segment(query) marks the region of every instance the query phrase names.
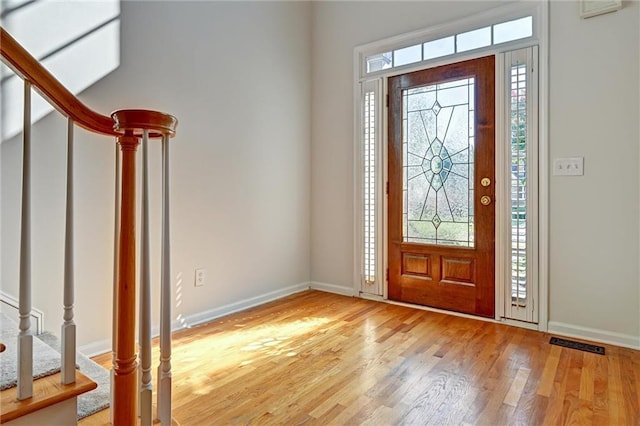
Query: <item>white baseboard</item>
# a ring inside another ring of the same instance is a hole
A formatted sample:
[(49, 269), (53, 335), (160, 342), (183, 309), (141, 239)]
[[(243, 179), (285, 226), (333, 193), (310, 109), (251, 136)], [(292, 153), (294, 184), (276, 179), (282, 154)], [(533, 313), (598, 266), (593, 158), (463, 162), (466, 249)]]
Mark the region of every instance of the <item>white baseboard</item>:
[(349, 287), (338, 286), (338, 285), (319, 282), (313, 282), (313, 281), (309, 283), (309, 288), (316, 290), (337, 294), (354, 297), (356, 294), (353, 288)]
[(634, 349), (640, 349), (640, 336), (636, 336), (603, 330), (596, 329), (558, 322), (550, 321), (548, 324), (548, 333), (587, 340), (624, 347)]
[(374, 301), (386, 303), (388, 302), (388, 299), (386, 299), (382, 296), (368, 293), (359, 293), (358, 295), (360, 298), (369, 300)]
[[(304, 282), (250, 298), (209, 310), (197, 313), (183, 317), (179, 315), (177, 319), (173, 319), (172, 324), (172, 332), (211, 321), (224, 316), (241, 311), (285, 297), (289, 295), (307, 290), (311, 287), (309, 282)], [(110, 352), (112, 348), (110, 339), (106, 339), (79, 346), (78, 351), (90, 357)], [(152, 326), (152, 337), (159, 337), (159, 325)]]
[(111, 342), (110, 338), (98, 341), (89, 343), (78, 347), (77, 351), (88, 357), (92, 357), (106, 353), (112, 350)]
[[(205, 311), (187, 316), (182, 319), (173, 321), (172, 328), (174, 331), (200, 324), (231, 314), (273, 301), (303, 291), (308, 290), (310, 286), (310, 282), (305, 282), (257, 296)], [(152, 330), (154, 336), (157, 335), (159, 330)]]

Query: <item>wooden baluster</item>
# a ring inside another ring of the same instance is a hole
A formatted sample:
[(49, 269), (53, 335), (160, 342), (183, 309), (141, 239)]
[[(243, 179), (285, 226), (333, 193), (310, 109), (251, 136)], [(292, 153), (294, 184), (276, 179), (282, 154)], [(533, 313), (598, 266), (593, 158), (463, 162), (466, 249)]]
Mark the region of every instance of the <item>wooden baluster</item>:
[(74, 321), (74, 236), (73, 228), (74, 224), (74, 215), (73, 208), (74, 202), (73, 195), (74, 175), (73, 171), (74, 133), (74, 122), (68, 118), (67, 163), (66, 206), (64, 276), (64, 293), (63, 297), (64, 309), (64, 321), (61, 327), (61, 356), (62, 360), (61, 373), (61, 380), (62, 384), (70, 384), (75, 382), (76, 374), (76, 325)]
[(22, 202), (21, 222), (19, 296), (19, 329), (17, 354), (18, 358), (18, 375), (17, 379), (18, 391), (18, 400), (23, 400), (32, 397), (33, 391), (33, 338), (31, 334), (31, 322), (30, 317), (32, 308), (31, 302), (31, 191), (31, 84), (25, 80), (24, 85), (23, 151)]
[(140, 410), (141, 426), (151, 425), (153, 420), (152, 413), (151, 352), (151, 295), (149, 241), (149, 206), (148, 151), (148, 131), (144, 130), (142, 145), (142, 183), (141, 232), (141, 243), (140, 300), (139, 338), (140, 342)]
[(119, 426), (135, 425), (137, 415), (136, 407), (137, 399), (137, 368), (135, 348), (135, 272), (136, 262), (135, 229), (135, 161), (136, 150), (140, 140), (128, 129), (123, 136), (119, 136), (118, 140), (122, 153), (120, 229), (119, 236), (117, 298), (114, 302), (116, 306), (116, 316), (117, 320), (114, 388), (113, 423)]
[(110, 423), (114, 425), (114, 393), (115, 371), (116, 347), (117, 315), (116, 308), (118, 273), (118, 252), (120, 224), (120, 175), (121, 171), (120, 164), (120, 148), (118, 144), (115, 144), (115, 183), (114, 220), (114, 253), (113, 276), (112, 314), (112, 367), (110, 371), (110, 408)]
[(160, 364), (158, 368), (158, 399), (157, 403), (158, 417), (162, 425), (171, 425), (171, 388), (172, 384), (171, 361), (171, 279), (170, 244), (170, 187), (169, 136), (164, 134), (162, 142), (162, 251), (161, 266), (162, 270), (161, 281), (161, 302), (160, 337)]

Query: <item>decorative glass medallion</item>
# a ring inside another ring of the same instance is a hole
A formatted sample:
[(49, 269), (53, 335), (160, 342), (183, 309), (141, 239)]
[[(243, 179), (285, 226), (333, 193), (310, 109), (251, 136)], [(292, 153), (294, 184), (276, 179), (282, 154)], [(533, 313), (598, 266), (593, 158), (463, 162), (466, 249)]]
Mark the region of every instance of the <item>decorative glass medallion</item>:
[(474, 247), (473, 192), (474, 131), (475, 127), (474, 112), (474, 77), (449, 82), (403, 90), (403, 192), (403, 241), (431, 244)]

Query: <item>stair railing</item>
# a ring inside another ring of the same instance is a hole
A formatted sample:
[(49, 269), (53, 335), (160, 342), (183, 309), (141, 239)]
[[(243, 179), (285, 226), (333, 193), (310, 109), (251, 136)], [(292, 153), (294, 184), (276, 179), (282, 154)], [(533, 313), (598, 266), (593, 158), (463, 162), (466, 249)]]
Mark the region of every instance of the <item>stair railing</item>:
[[(171, 291), (169, 197), (169, 139), (175, 135), (177, 120), (173, 116), (155, 111), (135, 109), (123, 109), (106, 116), (97, 113), (85, 106), (0, 26), (0, 51), (2, 60), (24, 81), (24, 121), (19, 282), (18, 399), (25, 400), (33, 396), (32, 360), (33, 340), (30, 320), (31, 304), (31, 92), (35, 89), (62, 114), (68, 119), (64, 274), (61, 379), (63, 384), (75, 383), (76, 349), (76, 326), (74, 319), (73, 178), (74, 127), (79, 126), (91, 132), (116, 138), (115, 184), (116, 188), (114, 241), (113, 358), (111, 389), (111, 423), (118, 425), (134, 425), (139, 414), (143, 425), (150, 425), (153, 419), (151, 403), (151, 326), (150, 311), (148, 162), (147, 147), (148, 139), (160, 139), (162, 146), (162, 230), (160, 356), (158, 371), (158, 391), (157, 414), (162, 425), (171, 425)], [(140, 330), (141, 362), (139, 375), (136, 359), (136, 243), (135, 239), (136, 167), (136, 151), (142, 140), (143, 168), (140, 285)]]

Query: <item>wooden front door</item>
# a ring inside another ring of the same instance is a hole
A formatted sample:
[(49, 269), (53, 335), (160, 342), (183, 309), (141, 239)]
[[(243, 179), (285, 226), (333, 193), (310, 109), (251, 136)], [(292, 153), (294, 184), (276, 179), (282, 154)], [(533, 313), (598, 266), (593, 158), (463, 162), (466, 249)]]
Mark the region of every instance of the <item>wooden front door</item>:
[(494, 317), (495, 294), (494, 241), (495, 228), (494, 185), (494, 119), (495, 115), (494, 56), (481, 58), (396, 76), (389, 79), (389, 249), (389, 278), (388, 295), (389, 299), (489, 317)]

